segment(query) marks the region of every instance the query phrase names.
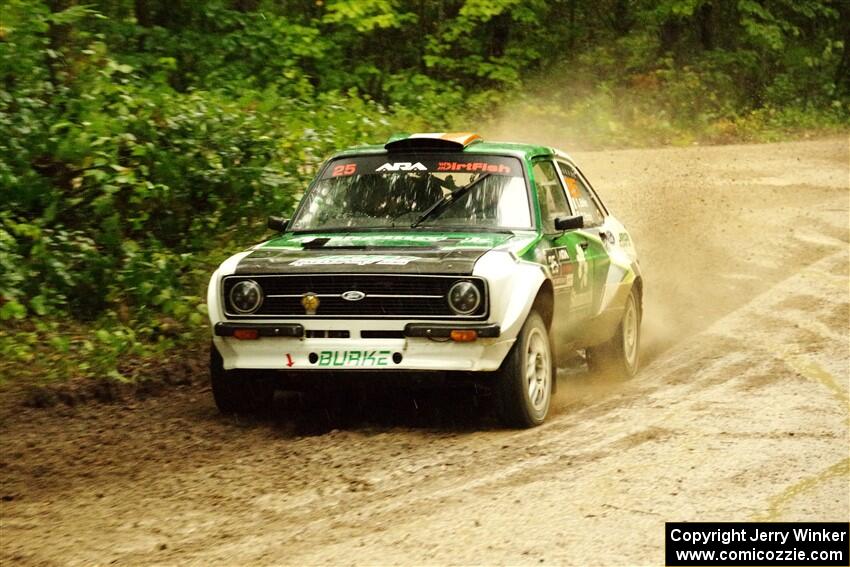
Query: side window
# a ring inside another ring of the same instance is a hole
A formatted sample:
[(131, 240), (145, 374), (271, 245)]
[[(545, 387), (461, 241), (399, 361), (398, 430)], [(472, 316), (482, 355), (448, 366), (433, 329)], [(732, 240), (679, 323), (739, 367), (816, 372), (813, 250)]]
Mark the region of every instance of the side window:
[(583, 182), (573, 167), (560, 161), (558, 164), (563, 174), (565, 184), (572, 200), (576, 208), (576, 214), (583, 215), (585, 226), (598, 226), (604, 222), (604, 215), (588, 189)]
[(554, 221), (556, 217), (570, 215), (570, 209), (563, 188), (558, 179), (558, 173), (553, 163), (549, 161), (540, 161), (533, 164), (532, 171), (538, 191), (538, 199), (541, 211), (544, 232), (549, 233), (555, 232)]

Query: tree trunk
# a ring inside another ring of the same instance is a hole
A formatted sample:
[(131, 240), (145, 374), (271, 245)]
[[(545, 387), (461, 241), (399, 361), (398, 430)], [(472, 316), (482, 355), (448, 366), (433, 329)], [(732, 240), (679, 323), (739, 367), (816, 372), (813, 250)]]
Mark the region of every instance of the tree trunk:
[(697, 12), (697, 19), (699, 30), (699, 37), (703, 50), (712, 50), (714, 47), (713, 20), (713, 6), (709, 1), (700, 6)]
[(490, 57), (500, 57), (504, 55), (510, 36), (511, 23), (510, 15), (503, 13), (493, 17), (490, 21), (491, 35), (491, 39), (488, 52)]
[(233, 0), (232, 7), (233, 5), (233, 9), (243, 13), (252, 12), (257, 10), (259, 6), (259, 0)]
[(134, 0), (134, 12), (137, 23), (143, 27), (151, 27), (153, 24), (153, 20), (148, 0)]
[(850, 96), (850, 2), (839, 2), (838, 6), (839, 14), (839, 21), (838, 34), (843, 40), (843, 51), (842, 56), (837, 68), (836, 73), (835, 82), (839, 92)]
[(674, 47), (679, 41), (682, 30), (682, 22), (677, 18), (672, 18), (663, 22), (659, 29), (660, 50), (662, 54), (672, 51)]
[[(47, 34), (50, 49), (58, 54), (67, 43), (71, 32), (71, 26), (67, 24), (58, 24), (51, 22), (48, 29)], [(48, 67), (51, 84), (57, 85), (59, 81), (59, 68), (63, 65), (58, 58), (48, 59)], [(72, 0), (50, 0), (47, 5), (52, 13), (62, 12), (76, 3)]]
[(628, 34), (632, 27), (633, 23), (630, 10), (630, 0), (616, 0), (613, 10), (612, 19), (612, 27), (618, 36), (622, 37)]
[(574, 51), (578, 34), (576, 27), (576, 14), (577, 0), (570, 0), (569, 7), (569, 18), (568, 45), (571, 55)]

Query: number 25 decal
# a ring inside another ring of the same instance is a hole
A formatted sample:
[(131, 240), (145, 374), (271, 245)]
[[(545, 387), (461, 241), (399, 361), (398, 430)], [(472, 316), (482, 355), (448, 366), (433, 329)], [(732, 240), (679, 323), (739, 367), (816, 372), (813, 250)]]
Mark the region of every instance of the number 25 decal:
[(342, 176), (346, 176), (355, 174), (356, 172), (357, 165), (353, 163), (348, 163), (350, 164), (345, 164), (334, 166), (332, 173), (332, 177)]

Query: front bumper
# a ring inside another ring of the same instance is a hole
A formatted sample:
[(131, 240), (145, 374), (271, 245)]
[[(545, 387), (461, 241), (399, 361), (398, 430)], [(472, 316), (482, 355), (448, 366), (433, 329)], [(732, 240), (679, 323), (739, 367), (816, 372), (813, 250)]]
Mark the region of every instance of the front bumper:
[[(278, 370), (288, 372), (321, 371), (464, 371), (483, 372), (497, 370), (516, 339), (500, 336), (497, 325), (462, 325), (463, 328), (479, 330), (479, 338), (472, 342), (455, 342), (447, 338), (449, 331), (461, 326), (425, 323), (407, 324), (402, 332), (406, 337), (365, 339), (354, 329), (349, 338), (321, 338), (307, 337), (301, 324), (253, 324), (219, 323), (214, 328), (214, 344), (222, 356), (225, 370), (237, 369)], [(260, 338), (253, 340), (241, 340), (232, 336), (235, 330), (256, 327)]]
[[(401, 334), (405, 337), (450, 338), (452, 330), (471, 330), (476, 332), (478, 337), (485, 338), (496, 338), (500, 336), (500, 327), (495, 324), (477, 324), (419, 323), (407, 323)], [(236, 335), (238, 331), (255, 331), (258, 337), (284, 337), (301, 338), (305, 336), (304, 326), (298, 323), (252, 323), (220, 322), (214, 326), (214, 335), (222, 337), (231, 337)]]

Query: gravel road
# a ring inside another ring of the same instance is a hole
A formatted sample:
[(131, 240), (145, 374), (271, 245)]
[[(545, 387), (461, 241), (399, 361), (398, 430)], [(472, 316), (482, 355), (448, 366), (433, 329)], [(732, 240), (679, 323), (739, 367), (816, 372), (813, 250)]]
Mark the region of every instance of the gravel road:
[(646, 280), (645, 365), (634, 381), (604, 384), (591, 379), (579, 362), (561, 370), (555, 412), (543, 427), (523, 432), (496, 428), (487, 401), (441, 392), (379, 392), (354, 405), (342, 399), (284, 398), (271, 419), (220, 418), (205, 386), (186, 386), (144, 401), (35, 410), (7, 403), (0, 410), (0, 563), (76, 565), (195, 564), (473, 564), (661, 565), (664, 521), (847, 520), (850, 515), (849, 299), (850, 145), (847, 138), (774, 144), (596, 152), (574, 155), (607, 202), (634, 233)]

